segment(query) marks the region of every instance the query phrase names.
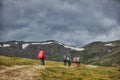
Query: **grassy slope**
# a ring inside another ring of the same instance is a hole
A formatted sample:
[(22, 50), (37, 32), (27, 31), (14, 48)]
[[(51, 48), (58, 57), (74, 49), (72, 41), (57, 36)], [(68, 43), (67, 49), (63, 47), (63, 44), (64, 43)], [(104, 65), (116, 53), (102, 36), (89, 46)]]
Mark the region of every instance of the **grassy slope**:
[(114, 68), (99, 67), (97, 68), (89, 68), (84, 65), (82, 65), (81, 68), (75, 69), (74, 68), (68, 69), (67, 67), (67, 69), (60, 67), (56, 67), (46, 68), (42, 74), (41, 74), (40, 78), (44, 80), (119, 80), (120, 78), (120, 69)]
[[(39, 65), (40, 64), (40, 60), (29, 59), (27, 58), (14, 57), (10, 57), (0, 56), (0, 66), (4, 65), (5, 66), (11, 66), (9, 67), (16, 65)], [(58, 66), (62, 64), (61, 62), (51, 61), (46, 61), (46, 66)]]
[(23, 58), (14, 57), (10, 57), (0, 56), (0, 65), (10, 66), (15, 65), (32, 65), (40, 63), (39, 62), (35, 60), (31, 59)]
[(120, 48), (119, 47), (115, 49), (114, 49), (108, 54), (107, 54), (104, 56), (99, 60), (94, 63), (99, 64), (109, 66), (120, 66)]
[[(120, 80), (120, 68), (114, 67), (102, 67), (102, 66), (95, 68), (87, 67), (87, 65), (83, 65), (82, 63), (81, 67), (76, 69), (77, 68), (71, 67), (73, 68), (61, 67), (63, 64), (62, 62), (56, 62), (50, 61), (46, 61), (46, 68), (42, 70), (40, 69), (35, 72), (40, 74), (39, 75), (39, 76), (34, 77), (35, 79), (33, 80)], [(24, 58), (19, 58), (11, 57), (11, 58), (3, 56), (0, 56), (0, 65), (10, 66), (15, 65), (39, 65), (39, 60), (35, 60)]]

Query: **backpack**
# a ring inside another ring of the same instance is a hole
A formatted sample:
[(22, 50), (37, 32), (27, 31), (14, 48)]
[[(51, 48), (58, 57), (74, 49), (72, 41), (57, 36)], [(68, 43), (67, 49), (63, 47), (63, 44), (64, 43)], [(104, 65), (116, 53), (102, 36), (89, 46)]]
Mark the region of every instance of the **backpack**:
[(67, 57), (67, 61), (70, 62), (72, 61), (70, 57)]
[(74, 57), (73, 60), (73, 62), (79, 62), (79, 57)]
[(80, 57), (77, 57), (78, 61), (79, 63), (80, 61)]
[(40, 51), (38, 55), (38, 59), (40, 59), (45, 58), (45, 54), (44, 51)]
[(67, 61), (71, 60), (69, 59), (71, 58), (67, 57)]
[(67, 58), (64, 54), (63, 60), (67, 60)]

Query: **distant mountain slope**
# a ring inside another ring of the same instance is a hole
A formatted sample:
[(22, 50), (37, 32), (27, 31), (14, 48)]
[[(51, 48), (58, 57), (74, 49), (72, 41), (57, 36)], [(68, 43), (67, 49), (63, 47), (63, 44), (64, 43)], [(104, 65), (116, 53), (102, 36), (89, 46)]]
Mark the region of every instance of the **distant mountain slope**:
[(49, 41), (37, 42), (30, 42), (18, 41), (14, 41), (0, 42), (0, 55), (8, 56), (23, 57), (37, 59), (37, 55), (40, 49), (41, 50), (45, 50), (46, 55), (48, 60), (62, 60), (64, 54), (65, 55), (70, 56), (70, 50), (74, 50), (78, 51), (85, 50), (82, 48), (78, 48), (68, 45), (61, 43), (57, 41), (51, 40), (47, 40)]
[(81, 61), (81, 63), (93, 64), (108, 65), (108, 66), (115, 65), (120, 65), (120, 40), (107, 42), (93, 42), (87, 45), (82, 47), (83, 48), (77, 48), (73, 46), (64, 44), (60, 42), (52, 40), (47, 40), (49, 41), (37, 42), (30, 42), (18, 41), (14, 41), (0, 42), (0, 55), (8, 56), (23, 57), (37, 59), (37, 57), (39, 50), (45, 50), (47, 58), (47, 60), (55, 60), (60, 61), (62, 60), (64, 55), (71, 56), (73, 58), (75, 56), (79, 56)]
[(85, 50), (83, 51), (78, 52), (80, 51), (73, 51), (72, 49), (71, 54), (72, 56), (76, 56), (76, 55), (80, 57), (81, 58), (81, 62), (83, 63), (96, 64), (107, 65), (105, 66), (110, 65), (108, 66), (115, 65), (120, 65), (120, 40), (116, 40), (118, 41), (103, 42), (93, 42), (83, 47)]
[(94, 64), (98, 64), (102, 65), (111, 66), (109, 65), (116, 66), (120, 66), (120, 47), (117, 48), (112, 50), (111, 51), (111, 52), (105, 55), (98, 60), (99, 61), (94, 62)]

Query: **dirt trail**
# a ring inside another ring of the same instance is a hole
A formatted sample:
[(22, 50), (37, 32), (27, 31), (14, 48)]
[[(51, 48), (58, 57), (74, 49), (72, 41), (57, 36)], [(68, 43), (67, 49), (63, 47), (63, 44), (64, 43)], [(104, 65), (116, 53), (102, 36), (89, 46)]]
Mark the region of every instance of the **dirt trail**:
[[(52, 66), (47, 66), (33, 65), (23, 65), (21, 66), (4, 67), (0, 67), (0, 80), (37, 80), (37, 77), (39, 80), (40, 76), (39, 78), (40, 74), (41, 72), (42, 74), (42, 69), (43, 71), (46, 67), (50, 67)], [(60, 67), (69, 68), (66, 66), (58, 66)], [(73, 68), (73, 66), (70, 67)]]
[[(0, 80), (39, 80), (37, 79), (41, 80), (39, 79), (40, 77), (39, 78), (40, 74), (40, 72), (41, 74), (43, 70), (47, 67), (51, 67), (52, 66), (47, 66), (33, 65), (21, 65), (23, 66), (19, 66), (5, 67), (1, 67), (0, 65)], [(91, 68), (95, 68), (99, 66), (91, 65), (87, 65), (86, 67)], [(66, 66), (58, 66), (60, 67), (69, 68)], [(74, 68), (74, 66), (69, 67), (72, 68)]]
[(87, 65), (88, 68), (97, 68), (99, 66), (93, 65)]
[[(35, 78), (39, 76), (40, 75), (40, 70), (42, 70), (46, 68), (46, 66), (42, 66), (32, 65), (25, 65), (21, 66), (17, 66), (9, 67), (1, 68), (0, 71), (0, 80), (37, 80)], [(38, 70), (39, 72), (37, 72)]]

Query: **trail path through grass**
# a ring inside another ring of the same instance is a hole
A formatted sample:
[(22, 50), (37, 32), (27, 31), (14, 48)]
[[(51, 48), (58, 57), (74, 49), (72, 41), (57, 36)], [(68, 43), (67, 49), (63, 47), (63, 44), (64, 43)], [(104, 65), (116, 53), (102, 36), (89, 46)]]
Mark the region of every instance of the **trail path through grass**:
[(69, 69), (68, 66), (63, 66), (63, 62), (50, 61), (46, 61), (46, 66), (40, 66), (40, 60), (36, 60), (24, 58), (9, 57), (1, 56), (0, 59), (0, 80), (120, 80), (120, 67), (108, 67), (92, 65), (81, 64), (80, 67), (81, 68), (76, 68), (75, 64), (72, 64), (72, 65)]
[(97, 68), (99, 66), (91, 65), (87, 65), (88, 68)]
[(35, 80), (33, 78), (34, 76), (38, 76), (40, 74), (35, 71), (42, 69), (40, 70), (47, 68), (45, 67), (49, 67), (51, 66), (46, 66), (32, 65), (22, 65), (24, 66), (20, 66), (6, 67), (1, 67), (0, 72), (0, 80), (9, 80), (7, 79), (12, 80)]
[[(44, 66), (36, 65), (19, 65), (21, 66), (15, 65), (16, 66), (8, 67), (4, 66), (0, 66), (0, 80), (43, 80), (47, 79), (46, 80), (50, 80), (50, 78), (54, 80), (55, 80), (57, 79), (55, 78), (52, 78), (56, 76), (61, 77), (61, 75), (65, 74), (69, 77), (64, 77), (66, 78), (65, 79), (63, 78), (62, 80), (63, 80), (67, 79), (70, 77), (70, 76), (70, 75), (74, 75), (76, 75), (74, 76), (79, 78), (79, 76), (81, 76), (80, 78), (82, 79), (77, 79), (80, 80), (85, 80), (89, 79), (88, 80), (94, 79), (91, 77), (94, 77), (95, 80), (114, 80), (112, 79), (111, 79), (107, 77), (109, 75), (106, 75), (102, 78), (103, 75), (101, 75), (106, 73), (112, 75), (113, 75), (113, 76), (109, 76), (112, 78), (115, 75), (113, 74), (114, 70), (112, 73), (109, 69), (104, 72), (103, 73), (104, 69), (103, 67), (102, 70), (98, 70), (96, 69), (100, 67), (99, 66), (91, 65), (83, 65), (78, 69), (74, 69), (74, 68), (73, 64), (70, 68), (70, 70), (67, 66), (57, 65), (59, 66), (55, 65), (57, 66), (49, 65)], [(49, 75), (48, 79), (46, 77), (45, 79), (40, 76), (47, 75), (48, 77), (48, 73)], [(85, 79), (82, 77), (85, 77), (85, 75), (87, 79)], [(60, 78), (56, 78), (59, 79), (57, 80), (61, 80), (61, 79)], [(76, 72), (80, 74), (78, 74), (74, 73)], [(118, 78), (116, 78), (114, 79), (118, 80)], [(75, 78), (73, 77), (71, 76), (72, 77), (70, 78)], [(86, 72), (90, 71), (89, 72), (89, 73)], [(108, 78), (103, 78), (106, 77)], [(107, 69), (106, 67), (105, 69)], [(50, 71), (50, 75), (49, 73)], [(117, 77), (117, 75), (115, 76)]]
[[(15, 66), (10, 67), (6, 67), (4, 66), (0, 67), (0, 80), (9, 80), (7, 79), (12, 80), (37, 80), (35, 79), (34, 78), (40, 75), (40, 69), (41, 71), (48, 67), (54, 67), (52, 66), (47, 66), (33, 65), (23, 65), (19, 66), (17, 65)], [(69, 68), (66, 66), (56, 66), (58, 67)], [(73, 66), (69, 67), (72, 68), (73, 68)]]

